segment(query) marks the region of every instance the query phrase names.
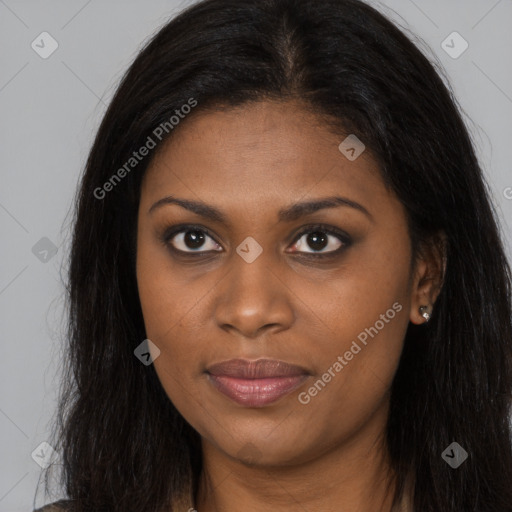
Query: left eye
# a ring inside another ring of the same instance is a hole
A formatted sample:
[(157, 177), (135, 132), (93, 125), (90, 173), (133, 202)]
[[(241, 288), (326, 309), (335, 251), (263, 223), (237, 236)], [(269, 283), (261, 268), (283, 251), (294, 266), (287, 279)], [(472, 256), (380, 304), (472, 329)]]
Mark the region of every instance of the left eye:
[[(336, 252), (340, 247), (347, 244), (347, 242), (342, 240), (338, 234), (330, 234), (330, 232), (324, 229), (314, 229), (301, 234), (299, 239), (295, 243), (293, 247), (293, 252), (305, 252), (311, 254), (316, 254), (323, 250), (320, 254)], [(307, 251), (308, 248), (312, 249), (311, 251)]]

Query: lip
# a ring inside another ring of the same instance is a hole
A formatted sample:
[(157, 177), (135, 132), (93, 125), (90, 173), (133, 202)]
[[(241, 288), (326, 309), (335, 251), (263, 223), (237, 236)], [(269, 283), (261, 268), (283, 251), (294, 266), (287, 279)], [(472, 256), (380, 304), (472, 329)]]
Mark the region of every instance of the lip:
[(233, 359), (212, 365), (206, 369), (209, 380), (217, 390), (238, 404), (249, 407), (262, 407), (272, 403), (290, 393), (302, 384), (311, 374), (302, 367), (277, 360), (269, 359), (263, 359), (252, 361), (241, 359)]

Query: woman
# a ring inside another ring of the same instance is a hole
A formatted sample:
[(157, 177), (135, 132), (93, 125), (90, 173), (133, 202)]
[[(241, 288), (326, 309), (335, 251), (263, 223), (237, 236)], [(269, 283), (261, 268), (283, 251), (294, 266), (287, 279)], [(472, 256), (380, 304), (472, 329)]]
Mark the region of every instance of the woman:
[(512, 511), (512, 444), (511, 439), (512, 343), (510, 275), (497, 224), (471, 140), (451, 94), (428, 60), (391, 22), (360, 0), (206, 0), (191, 6), (166, 25), (140, 53), (122, 81), (97, 134), (80, 187), (69, 273), (69, 358), (53, 444), (63, 460), (63, 481), (69, 499), (53, 504), (58, 511), (292, 511)]

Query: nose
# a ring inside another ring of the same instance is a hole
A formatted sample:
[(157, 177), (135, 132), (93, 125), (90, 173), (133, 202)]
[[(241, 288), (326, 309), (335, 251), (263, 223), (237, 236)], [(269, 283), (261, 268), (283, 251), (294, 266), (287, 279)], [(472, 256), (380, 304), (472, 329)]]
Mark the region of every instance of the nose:
[(218, 326), (223, 329), (250, 339), (255, 339), (268, 330), (276, 332), (289, 328), (294, 320), (294, 313), (291, 300), (293, 294), (284, 281), (282, 272), (272, 265), (264, 250), (261, 255), (251, 263), (247, 262), (237, 254), (233, 255), (230, 269), (228, 273), (215, 290), (216, 295), (215, 319)]

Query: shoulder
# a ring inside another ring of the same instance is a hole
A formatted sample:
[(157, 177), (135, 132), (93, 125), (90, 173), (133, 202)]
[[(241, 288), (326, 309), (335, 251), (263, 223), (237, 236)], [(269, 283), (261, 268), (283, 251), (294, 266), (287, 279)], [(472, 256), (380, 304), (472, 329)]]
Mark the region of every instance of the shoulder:
[(72, 500), (60, 500), (46, 505), (41, 508), (35, 509), (34, 512), (72, 512)]

